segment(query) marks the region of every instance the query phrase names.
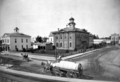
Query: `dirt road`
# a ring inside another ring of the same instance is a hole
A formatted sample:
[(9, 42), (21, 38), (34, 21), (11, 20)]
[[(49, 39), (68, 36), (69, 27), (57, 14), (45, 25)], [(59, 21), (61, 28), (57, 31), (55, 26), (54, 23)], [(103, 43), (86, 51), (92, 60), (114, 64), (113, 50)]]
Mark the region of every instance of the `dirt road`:
[[(106, 58), (105, 58), (107, 54), (111, 51), (118, 50), (118, 48), (116, 47), (111, 47), (107, 48), (104, 48), (98, 51), (96, 51), (92, 53), (89, 55), (88, 55), (81, 57), (81, 56), (76, 58), (70, 59), (68, 60), (72, 61), (82, 63), (84, 71), (84, 75), (89, 75), (87, 76), (93, 77), (91, 78), (97, 80), (112, 81), (119, 81), (120, 74), (118, 72), (117, 75), (114, 77), (109, 77), (111, 76), (115, 76), (112, 74), (116, 74), (115, 72), (119, 71), (119, 68), (115, 67), (114, 68), (114, 64), (112, 65), (107, 62), (106, 63)], [(106, 69), (110, 68), (112, 69), (109, 69), (109, 71)], [(115, 70), (113, 69), (116, 68)], [(116, 70), (118, 71), (115, 71)]]

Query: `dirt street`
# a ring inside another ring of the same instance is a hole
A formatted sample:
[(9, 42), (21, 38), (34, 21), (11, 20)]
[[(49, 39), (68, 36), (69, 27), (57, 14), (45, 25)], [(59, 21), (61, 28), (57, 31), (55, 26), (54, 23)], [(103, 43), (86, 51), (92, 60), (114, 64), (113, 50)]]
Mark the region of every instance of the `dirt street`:
[(73, 61), (81, 63), (83, 67), (84, 71), (84, 75), (89, 75), (87, 76), (93, 77), (91, 78), (97, 80), (112, 81), (119, 81), (120, 77), (119, 79), (120, 75), (120, 69), (118, 64), (120, 64), (118, 60), (120, 59), (120, 54), (117, 53), (120, 53), (120, 49), (116, 47), (111, 47), (107, 48), (104, 48), (98, 51), (96, 51), (92, 53), (89, 55), (88, 55), (81, 57), (77, 57), (69, 60), (72, 61)]
[(120, 49), (118, 50), (116, 50), (112, 51), (101, 57), (99, 59), (100, 64), (104, 70), (103, 76), (105, 76), (113, 78), (118, 78), (120, 81)]

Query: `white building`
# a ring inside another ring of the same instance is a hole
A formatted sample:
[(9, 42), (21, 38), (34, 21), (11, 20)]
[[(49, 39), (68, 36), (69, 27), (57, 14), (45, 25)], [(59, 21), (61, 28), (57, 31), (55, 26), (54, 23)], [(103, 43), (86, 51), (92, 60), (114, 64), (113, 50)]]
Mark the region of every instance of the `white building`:
[(111, 42), (111, 40), (109, 39), (94, 39), (94, 44), (99, 44), (103, 42), (106, 42), (104, 43), (110, 44)]
[(108, 44), (112, 43), (111, 42), (111, 40), (109, 39), (105, 39), (105, 42)]
[(18, 49), (19, 50), (23, 50), (24, 47), (26, 49), (31, 48), (31, 36), (21, 33), (19, 33), (19, 28), (16, 27), (14, 30), (16, 32), (12, 33), (5, 33), (2, 37), (2, 43), (3, 47), (7, 50), (14, 50)]
[(93, 40), (94, 44), (99, 44), (106, 41), (103, 39), (95, 39)]
[(36, 37), (32, 37), (31, 40), (31, 42), (35, 42), (36, 41)]
[(54, 37), (52, 32), (51, 32), (47, 41), (48, 42), (53, 44), (54, 46)]
[(120, 35), (115, 33), (113, 34), (111, 34), (111, 42), (115, 43), (119, 43), (119, 41)]

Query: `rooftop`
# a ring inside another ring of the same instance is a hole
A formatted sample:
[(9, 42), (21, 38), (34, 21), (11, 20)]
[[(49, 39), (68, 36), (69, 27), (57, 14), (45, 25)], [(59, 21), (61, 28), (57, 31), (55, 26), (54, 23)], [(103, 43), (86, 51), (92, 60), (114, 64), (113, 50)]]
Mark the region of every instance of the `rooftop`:
[(53, 34), (57, 33), (66, 32), (77, 32), (88, 33), (89, 34), (89, 32), (88, 32), (84, 29), (82, 29), (76, 28), (72, 29), (68, 27), (66, 28), (64, 28), (57, 31), (52, 32)]
[(31, 36), (21, 33), (6, 33), (1, 37), (31, 37)]
[(52, 37), (53, 35), (52, 31), (51, 33), (50, 31), (49, 37)]

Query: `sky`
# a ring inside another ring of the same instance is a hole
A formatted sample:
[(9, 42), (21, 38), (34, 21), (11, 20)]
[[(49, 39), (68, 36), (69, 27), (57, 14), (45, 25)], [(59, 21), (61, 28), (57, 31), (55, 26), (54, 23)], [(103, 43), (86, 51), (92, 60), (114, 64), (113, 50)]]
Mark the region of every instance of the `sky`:
[(59, 27), (61, 29), (66, 27), (66, 26), (69, 22), (69, 18), (72, 17), (75, 19), (76, 27), (82, 29), (84, 28), (93, 34), (97, 35), (100, 37), (105, 37), (109, 36), (114, 33), (119, 33), (120, 35), (120, 0), (0, 0), (0, 36), (1, 36), (5, 33), (10, 33), (14, 32), (13, 28), (17, 27), (21, 30), (18, 31), (32, 36), (33, 37), (35, 37), (39, 35), (45, 37), (43, 36), (47, 36), (48, 37), (51, 31), (57, 31)]

